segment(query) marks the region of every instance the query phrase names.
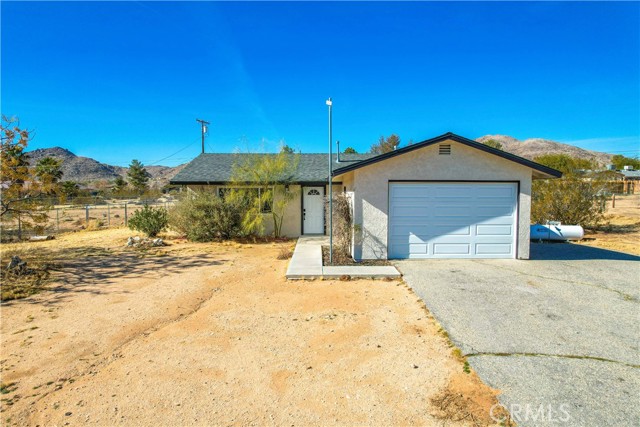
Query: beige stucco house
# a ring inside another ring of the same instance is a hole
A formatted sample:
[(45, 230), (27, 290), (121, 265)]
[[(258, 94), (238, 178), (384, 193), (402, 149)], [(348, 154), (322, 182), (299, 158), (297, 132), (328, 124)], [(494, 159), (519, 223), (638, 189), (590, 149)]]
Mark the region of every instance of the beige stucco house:
[[(560, 178), (561, 172), (528, 160), (451, 133), (447, 133), (382, 155), (342, 154), (333, 158), (332, 182), (334, 191), (345, 192), (351, 197), (354, 222), (354, 235), (352, 253), (355, 259), (492, 258), (529, 258), (529, 235), (532, 179)], [(289, 204), (283, 226), (283, 234), (292, 237), (310, 234), (326, 234), (324, 200), (328, 190), (328, 154), (301, 154), (295, 183), (286, 189), (296, 194)], [(195, 189), (213, 189), (218, 192), (228, 184), (235, 154), (202, 154), (185, 167), (171, 182)]]

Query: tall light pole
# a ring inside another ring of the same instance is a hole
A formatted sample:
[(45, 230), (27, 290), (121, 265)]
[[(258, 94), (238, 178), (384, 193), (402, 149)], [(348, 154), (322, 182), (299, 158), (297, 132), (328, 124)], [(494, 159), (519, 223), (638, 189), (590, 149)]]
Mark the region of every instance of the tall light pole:
[(333, 220), (332, 193), (332, 99), (330, 98), (325, 102), (328, 107), (328, 123), (329, 133), (328, 137), (329, 147), (329, 175), (328, 179), (329, 183), (329, 229), (330, 233), (329, 260), (329, 264), (332, 265), (333, 245), (332, 246), (333, 237), (332, 218)]

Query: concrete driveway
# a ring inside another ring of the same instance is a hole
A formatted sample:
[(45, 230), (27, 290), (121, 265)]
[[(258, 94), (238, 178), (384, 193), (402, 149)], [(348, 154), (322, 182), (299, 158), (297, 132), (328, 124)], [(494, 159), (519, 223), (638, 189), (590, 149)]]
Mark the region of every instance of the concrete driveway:
[(484, 381), (502, 392), (500, 399), (520, 426), (607, 426), (640, 425), (640, 257), (575, 244), (531, 244), (531, 260), (431, 260), (403, 261), (395, 263), (406, 281), (423, 300)]

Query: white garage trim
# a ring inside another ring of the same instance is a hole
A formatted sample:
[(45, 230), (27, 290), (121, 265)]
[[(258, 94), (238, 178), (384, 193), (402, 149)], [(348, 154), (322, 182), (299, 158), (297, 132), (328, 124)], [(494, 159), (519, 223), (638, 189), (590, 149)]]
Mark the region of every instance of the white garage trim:
[(388, 258), (393, 259), (460, 258), (516, 258), (519, 226), (518, 218), (520, 185), (519, 181), (388, 181), (388, 213), (387, 240)]

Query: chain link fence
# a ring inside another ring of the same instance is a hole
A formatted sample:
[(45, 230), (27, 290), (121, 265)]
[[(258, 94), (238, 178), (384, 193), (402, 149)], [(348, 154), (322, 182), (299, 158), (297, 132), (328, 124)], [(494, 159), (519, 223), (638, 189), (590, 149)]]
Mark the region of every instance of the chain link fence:
[(88, 204), (80, 205), (76, 204), (54, 205), (47, 211), (48, 222), (34, 226), (28, 226), (17, 216), (2, 218), (1, 229), (1, 241), (7, 241), (27, 239), (33, 236), (48, 235), (84, 230), (94, 230), (127, 226), (130, 216), (145, 205), (167, 209), (175, 204), (175, 199), (164, 200), (144, 201), (135, 200), (104, 202), (97, 204)]

